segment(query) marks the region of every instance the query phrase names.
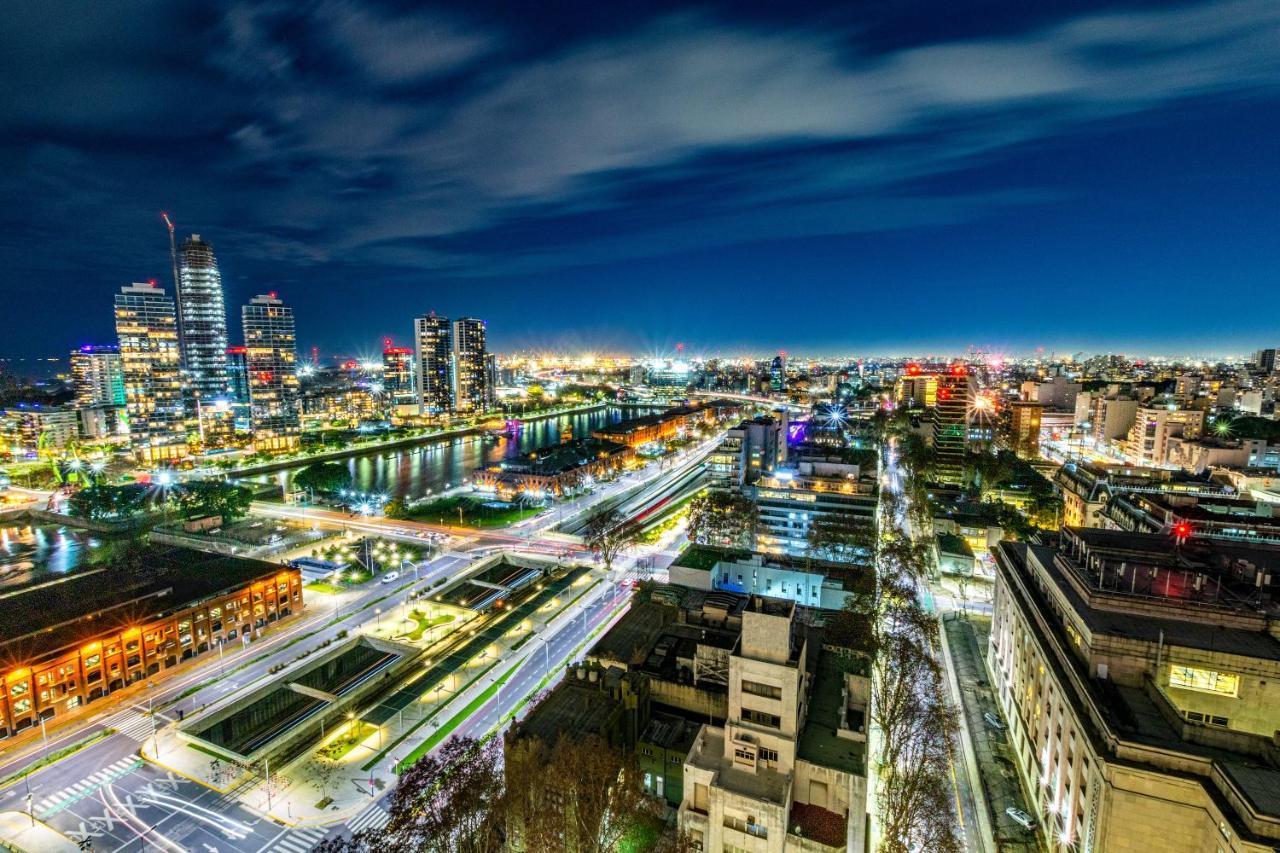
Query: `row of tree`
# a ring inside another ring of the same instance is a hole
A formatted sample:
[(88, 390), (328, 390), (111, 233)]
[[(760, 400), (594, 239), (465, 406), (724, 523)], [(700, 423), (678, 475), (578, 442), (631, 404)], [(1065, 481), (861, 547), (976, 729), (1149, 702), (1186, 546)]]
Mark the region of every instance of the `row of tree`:
[(230, 483), (214, 480), (195, 480), (164, 489), (144, 484), (107, 485), (97, 484), (81, 489), (68, 499), (68, 512), (73, 516), (96, 521), (112, 521), (128, 519), (145, 512), (161, 512), (175, 509), (185, 519), (220, 515), (226, 524), (247, 514), (253, 496), (250, 489)]
[[(629, 839), (657, 834), (662, 826), (660, 803), (644, 794), (634, 754), (612, 748), (603, 738), (591, 735), (573, 738), (562, 736), (553, 746), (531, 737), (514, 737), (504, 751), (501, 739), (483, 741), (455, 737), (405, 770), (391, 795), (389, 822), (382, 829), (367, 829), (348, 839), (334, 839), (319, 846), (319, 853), (498, 853), (502, 851), (573, 851), (577, 853), (609, 853), (632, 846)], [(669, 834), (660, 837), (654, 853), (681, 853), (689, 848), (688, 842)]]

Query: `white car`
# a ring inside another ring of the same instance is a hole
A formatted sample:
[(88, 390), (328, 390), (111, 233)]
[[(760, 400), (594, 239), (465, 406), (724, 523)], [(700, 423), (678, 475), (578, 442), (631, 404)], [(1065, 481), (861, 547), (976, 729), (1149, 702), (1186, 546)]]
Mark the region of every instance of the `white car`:
[(391, 571), (384, 574), (381, 579), (381, 583), (388, 583), (393, 582), (399, 579), (400, 575), (398, 571)]
[(1006, 809), (1006, 814), (1013, 820), (1025, 829), (1031, 831), (1035, 829), (1037, 824), (1034, 818), (1023, 810), (1011, 806)]

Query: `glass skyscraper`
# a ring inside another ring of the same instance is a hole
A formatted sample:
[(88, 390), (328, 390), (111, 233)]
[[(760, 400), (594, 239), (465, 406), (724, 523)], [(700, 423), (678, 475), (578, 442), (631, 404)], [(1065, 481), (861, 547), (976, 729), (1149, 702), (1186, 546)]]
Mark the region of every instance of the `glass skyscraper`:
[(226, 356), (227, 340), (226, 314), (220, 274), (212, 246), (193, 233), (182, 245), (180, 252), (178, 296), (179, 337), (185, 389), (192, 399), (207, 400), (228, 394), (228, 381)]
[(149, 283), (137, 283), (124, 287), (115, 298), (115, 318), (126, 405), (129, 418), (131, 447), (138, 461), (145, 464), (180, 459), (188, 454), (184, 417), (175, 304), (163, 289)]
[(296, 367), (296, 338), (293, 309), (285, 306), (274, 292), (253, 298), (242, 310), (254, 446), (257, 451), (291, 450), (297, 447), (300, 441), (299, 388)]

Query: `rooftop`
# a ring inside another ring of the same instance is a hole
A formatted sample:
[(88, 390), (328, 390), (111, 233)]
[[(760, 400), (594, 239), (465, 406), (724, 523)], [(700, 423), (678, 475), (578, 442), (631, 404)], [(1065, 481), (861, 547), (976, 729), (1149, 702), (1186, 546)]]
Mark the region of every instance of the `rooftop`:
[(598, 459), (615, 455), (630, 450), (625, 445), (589, 437), (563, 444), (544, 447), (526, 454), (513, 461), (504, 462), (502, 466), (504, 470), (516, 472), (529, 473), (551, 476), (585, 466)]
[(940, 553), (957, 554), (970, 557), (974, 556), (972, 551), (965, 539), (955, 534), (941, 532), (936, 534), (937, 542)]
[(866, 775), (867, 743), (839, 735), (838, 729), (855, 730), (866, 727), (865, 715), (866, 709), (845, 708), (845, 674), (862, 675), (866, 672), (866, 659), (823, 649), (819, 655), (812, 685), (807, 718), (797, 745), (797, 757), (815, 765), (832, 768), (851, 774)]

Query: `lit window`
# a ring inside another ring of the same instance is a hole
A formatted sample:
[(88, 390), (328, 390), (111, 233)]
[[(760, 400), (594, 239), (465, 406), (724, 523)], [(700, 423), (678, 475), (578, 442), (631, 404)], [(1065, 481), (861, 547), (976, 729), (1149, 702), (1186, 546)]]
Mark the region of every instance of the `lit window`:
[(1234, 697), (1238, 696), (1239, 684), (1239, 676), (1200, 668), (1172, 665), (1170, 669), (1170, 686)]

